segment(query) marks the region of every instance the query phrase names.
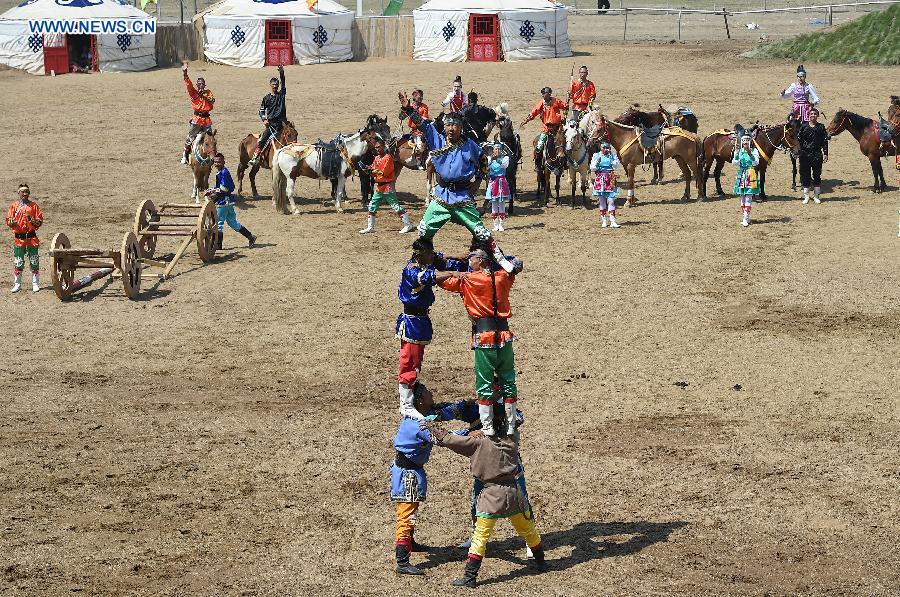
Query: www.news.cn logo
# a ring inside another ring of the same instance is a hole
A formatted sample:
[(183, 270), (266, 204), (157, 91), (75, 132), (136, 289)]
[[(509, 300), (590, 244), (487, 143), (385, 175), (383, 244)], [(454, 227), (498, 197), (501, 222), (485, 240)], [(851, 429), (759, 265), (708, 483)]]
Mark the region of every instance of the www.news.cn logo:
[(91, 19), (61, 20), (45, 19), (28, 21), (30, 34), (59, 34), (82, 35), (122, 34), (135, 35), (155, 34), (156, 26), (156, 18), (146, 19)]

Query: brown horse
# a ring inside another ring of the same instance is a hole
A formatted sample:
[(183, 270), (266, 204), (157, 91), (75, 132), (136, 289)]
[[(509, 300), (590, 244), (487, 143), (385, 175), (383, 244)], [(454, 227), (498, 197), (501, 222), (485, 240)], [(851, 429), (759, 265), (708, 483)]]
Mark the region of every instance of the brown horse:
[[(614, 121), (618, 123), (645, 128), (650, 128), (655, 126), (678, 127), (693, 133), (698, 133), (698, 121), (694, 113), (681, 113), (677, 107), (674, 114), (664, 109), (660, 103), (656, 111), (650, 112), (640, 110), (640, 104), (634, 103)], [(654, 173), (650, 184), (661, 184), (663, 179), (663, 161), (653, 162)]]
[(682, 200), (687, 202), (691, 197), (690, 185), (692, 179), (696, 181), (698, 200), (705, 200), (701, 174), (703, 157), (701, 140), (696, 134), (678, 129), (664, 129), (656, 146), (646, 154), (640, 142), (642, 128), (635, 126), (629, 126), (608, 120), (600, 113), (591, 141), (595, 143), (605, 139), (614, 147), (627, 174), (626, 188), (628, 197), (626, 205), (635, 205), (634, 188), (634, 174), (636, 166), (666, 159), (674, 159), (681, 169), (685, 182), (685, 188)]
[(566, 141), (564, 127), (558, 125), (550, 129), (542, 151), (537, 152), (537, 145), (540, 135), (536, 136), (533, 141), (535, 165), (538, 181), (537, 198), (542, 199), (545, 207), (550, 205), (550, 180), (551, 174), (555, 176), (556, 205), (560, 205), (559, 195), (560, 189), (560, 180), (563, 172), (567, 170)]
[[(298, 141), (298, 133), (291, 121), (285, 121), (279, 135), (269, 143), (267, 148), (263, 152), (258, 163), (250, 168), (249, 177), (253, 198), (259, 197), (255, 183), (255, 177), (260, 168), (271, 169), (271, 161), (275, 151), (279, 148)], [(244, 174), (254, 153), (258, 143), (258, 136), (250, 133), (240, 143), (238, 148), (239, 162), (237, 170), (238, 183), (237, 194), (242, 196), (242, 187)]]
[[(756, 168), (759, 178), (760, 195), (758, 199), (764, 202), (767, 198), (765, 191), (765, 183), (767, 166), (775, 156), (775, 152), (780, 149), (796, 152), (799, 148), (797, 133), (800, 123), (797, 119), (783, 123), (760, 127), (757, 131), (754, 141), (754, 146), (760, 154), (760, 163)], [(715, 161), (714, 177), (718, 196), (724, 197), (725, 193), (721, 185), (721, 173), (725, 163), (731, 163), (736, 145), (733, 131), (716, 131), (703, 139), (704, 166), (703, 179), (703, 190), (705, 196), (711, 169)]]
[[(858, 141), (861, 153), (869, 159), (874, 179), (874, 184), (871, 192), (879, 193), (887, 189), (887, 184), (885, 180), (881, 160), (882, 155), (881, 144), (877, 135), (877, 123), (873, 119), (839, 108), (827, 128), (828, 135), (835, 136), (846, 130)], [(891, 148), (888, 153), (894, 155), (896, 154), (896, 148)]]
[(189, 164), (193, 173), (193, 187), (191, 196), (198, 205), (204, 193), (209, 187), (209, 180), (213, 159), (217, 151), (216, 132), (213, 128), (199, 133), (193, 141), (189, 158)]

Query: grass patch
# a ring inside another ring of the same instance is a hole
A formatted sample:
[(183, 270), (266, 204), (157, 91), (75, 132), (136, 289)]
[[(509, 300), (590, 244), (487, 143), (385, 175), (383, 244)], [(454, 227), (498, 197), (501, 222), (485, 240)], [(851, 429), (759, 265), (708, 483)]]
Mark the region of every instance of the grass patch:
[(859, 63), (881, 65), (900, 65), (900, 4), (894, 4), (885, 10), (868, 14), (832, 31), (809, 34), (774, 43), (762, 45), (744, 54), (748, 58), (790, 58), (800, 61), (846, 63)]

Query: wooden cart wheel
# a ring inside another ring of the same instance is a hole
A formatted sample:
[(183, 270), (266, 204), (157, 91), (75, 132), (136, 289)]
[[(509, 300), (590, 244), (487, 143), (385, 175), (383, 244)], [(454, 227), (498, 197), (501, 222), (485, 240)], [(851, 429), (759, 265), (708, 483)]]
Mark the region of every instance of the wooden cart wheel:
[(142, 263), (141, 262), (141, 248), (136, 236), (133, 232), (128, 232), (123, 239), (120, 263), (123, 285), (126, 296), (132, 300), (136, 300), (140, 293)]
[[(53, 267), (51, 271), (51, 275), (54, 292), (60, 300), (67, 300), (72, 294), (71, 288), (74, 282), (75, 276), (75, 269), (72, 257), (59, 255), (53, 255)], [(64, 233), (57, 233), (52, 240), (52, 249), (70, 249), (71, 245), (67, 237)]]
[(140, 257), (152, 258), (155, 252), (157, 241), (156, 235), (140, 235), (141, 230), (146, 230), (155, 231), (159, 229), (156, 224), (160, 221), (160, 217), (153, 201), (148, 199), (143, 201), (139, 206), (135, 218), (133, 231), (138, 241), (141, 253)]
[(218, 229), (218, 218), (216, 210), (216, 205), (212, 202), (207, 200), (203, 205), (197, 223), (196, 239), (198, 252), (201, 259), (204, 263), (208, 263), (214, 258), (216, 250), (216, 240)]

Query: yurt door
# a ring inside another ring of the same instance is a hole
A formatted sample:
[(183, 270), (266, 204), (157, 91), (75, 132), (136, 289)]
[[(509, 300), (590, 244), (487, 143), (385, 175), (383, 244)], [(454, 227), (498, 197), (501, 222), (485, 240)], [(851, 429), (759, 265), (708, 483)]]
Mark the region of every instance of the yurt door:
[(69, 72), (69, 66), (67, 42), (65, 34), (44, 34), (43, 49), (45, 69), (45, 74), (50, 74), (52, 70), (57, 74), (64, 74)]
[(265, 63), (267, 66), (290, 65), (293, 63), (292, 48), (292, 22), (289, 20), (267, 20), (266, 25), (265, 37), (266, 57)]
[(499, 61), (500, 29), (497, 15), (470, 14), (469, 23), (469, 34), (468, 61)]

